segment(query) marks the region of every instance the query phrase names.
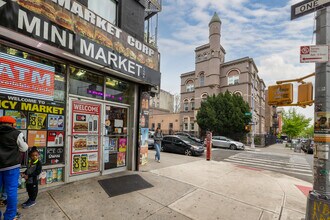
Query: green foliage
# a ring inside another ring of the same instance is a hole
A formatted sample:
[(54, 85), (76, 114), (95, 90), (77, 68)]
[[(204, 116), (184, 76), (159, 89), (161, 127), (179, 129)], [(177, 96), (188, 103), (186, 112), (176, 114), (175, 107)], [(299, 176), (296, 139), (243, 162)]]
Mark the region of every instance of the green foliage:
[(311, 118), (305, 118), (305, 116), (297, 113), (295, 109), (291, 108), (288, 112), (284, 111), (283, 112), (283, 123), (282, 132), (289, 136), (289, 138), (295, 138), (299, 136), (305, 129), (307, 126), (308, 128), (309, 123), (311, 120)]
[(310, 138), (314, 136), (314, 126), (312, 125), (308, 127), (305, 127), (304, 129), (299, 136), (306, 138)]
[(197, 122), (202, 130), (209, 130), (213, 131), (213, 135), (228, 135), (238, 133), (246, 133), (245, 129), (245, 125), (251, 120), (251, 116), (246, 116), (245, 113), (250, 111), (248, 103), (244, 101), (242, 97), (236, 94), (232, 95), (227, 90), (225, 93), (221, 93), (216, 96), (215, 95), (207, 97), (207, 100), (201, 103), (201, 107), (198, 112), (197, 117)]

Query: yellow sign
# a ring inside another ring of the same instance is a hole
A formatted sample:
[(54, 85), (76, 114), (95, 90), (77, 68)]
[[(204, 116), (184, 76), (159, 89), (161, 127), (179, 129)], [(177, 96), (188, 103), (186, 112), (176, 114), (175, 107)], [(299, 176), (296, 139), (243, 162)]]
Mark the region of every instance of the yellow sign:
[(268, 103), (269, 105), (286, 104), (291, 104), (293, 101), (293, 87), (292, 83), (287, 83), (289, 84), (284, 84), (269, 86), (268, 89)]

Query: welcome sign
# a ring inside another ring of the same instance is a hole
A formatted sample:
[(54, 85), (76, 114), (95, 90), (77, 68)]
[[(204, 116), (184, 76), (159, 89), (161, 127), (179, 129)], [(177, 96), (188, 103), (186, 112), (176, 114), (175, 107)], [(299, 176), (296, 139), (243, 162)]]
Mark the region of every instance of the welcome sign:
[(66, 51), (80, 57), (101, 65), (155, 85), (160, 85), (159, 59), (159, 55), (156, 49), (152, 48), (136, 39), (74, 0), (52, 0), (36, 1), (20, 0), (14, 1), (10, 0), (6, 0), (4, 4), (0, 7), (0, 25), (35, 39)]

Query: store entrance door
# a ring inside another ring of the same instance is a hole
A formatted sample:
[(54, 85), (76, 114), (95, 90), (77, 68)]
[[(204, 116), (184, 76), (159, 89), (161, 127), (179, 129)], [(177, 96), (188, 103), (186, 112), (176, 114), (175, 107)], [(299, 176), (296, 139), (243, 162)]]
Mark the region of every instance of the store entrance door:
[(126, 169), (127, 162), (127, 158), (128, 130), (129, 132), (128, 125), (128, 108), (116, 106), (108, 104), (105, 104), (104, 109), (105, 107), (104, 114), (104, 124), (102, 123), (104, 127), (103, 138), (103, 173), (105, 174), (111, 172), (113, 169), (122, 167)]

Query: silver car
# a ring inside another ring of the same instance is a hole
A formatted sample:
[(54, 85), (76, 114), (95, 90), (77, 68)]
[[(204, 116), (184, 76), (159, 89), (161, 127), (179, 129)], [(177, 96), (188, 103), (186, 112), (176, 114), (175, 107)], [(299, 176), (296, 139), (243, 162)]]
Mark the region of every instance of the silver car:
[(221, 147), (230, 149), (235, 150), (240, 149), (244, 150), (245, 147), (243, 143), (235, 141), (231, 139), (224, 136), (213, 136), (212, 139), (212, 147)]

